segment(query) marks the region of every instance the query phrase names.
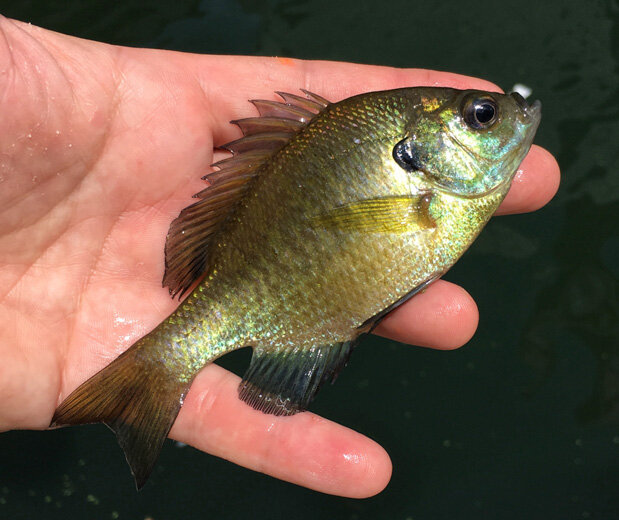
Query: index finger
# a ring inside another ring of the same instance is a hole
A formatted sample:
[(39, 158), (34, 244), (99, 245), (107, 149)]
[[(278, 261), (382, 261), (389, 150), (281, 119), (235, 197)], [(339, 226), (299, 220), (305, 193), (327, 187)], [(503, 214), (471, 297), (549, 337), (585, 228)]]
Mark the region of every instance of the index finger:
[(402, 69), (390, 67), (325, 61), (308, 61), (285, 58), (212, 56), (185, 55), (186, 65), (195, 75), (207, 98), (214, 141), (218, 144), (238, 137), (241, 132), (228, 121), (251, 115), (256, 110), (248, 103), (249, 99), (276, 99), (276, 90), (300, 94), (300, 89), (306, 89), (334, 102), (360, 93), (414, 86), (441, 86), (462, 89), (476, 89), (500, 92), (500, 88), (491, 82), (458, 74), (421, 69)]

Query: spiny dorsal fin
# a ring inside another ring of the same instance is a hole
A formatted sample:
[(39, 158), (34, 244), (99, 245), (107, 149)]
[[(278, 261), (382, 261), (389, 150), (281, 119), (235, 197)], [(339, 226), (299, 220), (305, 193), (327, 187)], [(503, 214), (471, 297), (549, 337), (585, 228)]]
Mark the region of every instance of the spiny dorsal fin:
[(328, 381), (333, 382), (341, 369), (345, 366), (357, 340), (318, 347), (300, 348), (284, 348), (270, 352), (255, 350), (250, 365), (239, 386), (239, 397), (257, 410), (276, 415), (291, 415), (305, 410), (324, 382)]
[(295, 132), (305, 124), (301, 122), (291, 119), (284, 119), (277, 117), (252, 117), (233, 121), (231, 122), (240, 127), (245, 136), (262, 133), (272, 132), (275, 133), (284, 133), (291, 134)]
[(286, 103), (281, 103), (276, 101), (264, 100), (250, 100), (256, 107), (262, 117), (270, 117), (290, 119), (305, 123), (309, 122), (316, 114), (301, 107)]
[(203, 176), (211, 184), (195, 196), (201, 200), (184, 209), (172, 223), (167, 236), (165, 248), (165, 272), (162, 285), (168, 287), (171, 295), (181, 297), (201, 275), (208, 271), (210, 260), (210, 247), (218, 231), (244, 195), (250, 182), (260, 171), (269, 158), (287, 144), (290, 139), (314, 117), (329, 105), (328, 101), (317, 95), (304, 91), (308, 99), (292, 94), (278, 92), (284, 103), (265, 100), (252, 100), (261, 116), (231, 121), (240, 127), (245, 136), (220, 147), (233, 153), (233, 157), (213, 164), (218, 170)]
[(307, 98), (315, 102), (325, 108), (330, 104), (330, 101), (329, 101), (322, 97), (307, 90), (303, 89), (300, 90), (307, 96)]

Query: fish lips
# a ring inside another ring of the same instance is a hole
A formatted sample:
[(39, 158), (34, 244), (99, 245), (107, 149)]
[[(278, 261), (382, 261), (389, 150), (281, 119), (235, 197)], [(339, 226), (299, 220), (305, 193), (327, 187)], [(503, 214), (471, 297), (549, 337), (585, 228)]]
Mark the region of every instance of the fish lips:
[(535, 123), (539, 124), (541, 117), (541, 102), (537, 100), (531, 104), (528, 103), (524, 97), (517, 92), (511, 92), (509, 95), (515, 100), (518, 106), (523, 112), (528, 119), (530, 119), (531, 123)]

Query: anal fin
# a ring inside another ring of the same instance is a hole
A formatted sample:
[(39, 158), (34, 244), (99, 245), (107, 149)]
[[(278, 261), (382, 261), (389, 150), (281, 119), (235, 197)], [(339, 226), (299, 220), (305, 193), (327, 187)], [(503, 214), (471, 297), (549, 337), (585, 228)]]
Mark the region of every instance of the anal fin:
[(356, 341), (352, 341), (323, 346), (303, 348), (283, 348), (271, 351), (255, 350), (249, 367), (239, 387), (239, 397), (254, 408), (263, 412), (276, 415), (291, 415), (305, 410), (322, 385), (326, 381), (333, 382), (341, 369), (345, 366)]

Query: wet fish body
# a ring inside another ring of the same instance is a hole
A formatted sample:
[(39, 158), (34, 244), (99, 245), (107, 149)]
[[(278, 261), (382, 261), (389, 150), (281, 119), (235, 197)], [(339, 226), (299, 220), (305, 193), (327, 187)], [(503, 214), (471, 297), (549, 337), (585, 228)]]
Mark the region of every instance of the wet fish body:
[(192, 381), (201, 368), (229, 351), (252, 345), (253, 358), (239, 389), (239, 397), (258, 410), (284, 416), (305, 410), (322, 383), (332, 379), (344, 365), (360, 335), (371, 330), (386, 313), (437, 279), (453, 265), (483, 228), (506, 194), (516, 169), (528, 151), (540, 119), (539, 102), (529, 106), (520, 96), (425, 87), (362, 94), (333, 104), (310, 92), (304, 97), (280, 92), (284, 102), (253, 101), (262, 115), (236, 121), (246, 136), (224, 146), (234, 156), (216, 164), (218, 170), (205, 176), (210, 185), (197, 195), (199, 201), (185, 209), (171, 225), (166, 244), (166, 270), (163, 281), (173, 295), (181, 296), (195, 286), (175, 312), (112, 363), (75, 390), (57, 409), (51, 425), (104, 422), (115, 431), (140, 488), (145, 483)]

